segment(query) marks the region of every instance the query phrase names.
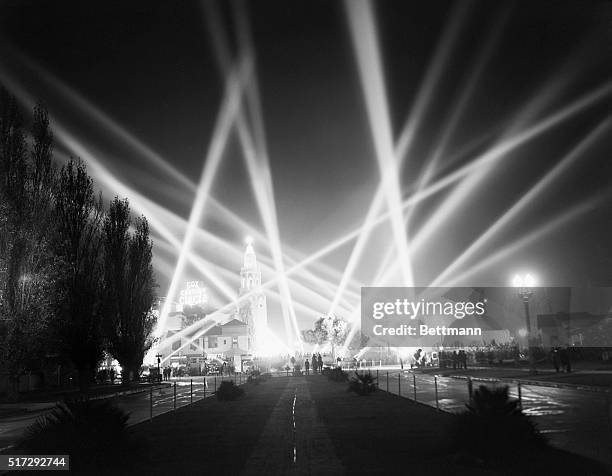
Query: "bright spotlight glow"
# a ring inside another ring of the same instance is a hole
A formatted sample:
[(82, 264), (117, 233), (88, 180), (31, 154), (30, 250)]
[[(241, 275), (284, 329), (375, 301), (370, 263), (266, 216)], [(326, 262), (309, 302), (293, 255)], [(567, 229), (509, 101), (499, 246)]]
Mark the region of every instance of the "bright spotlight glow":
[[(175, 235), (171, 233), (165, 224), (168, 219), (176, 222), (178, 226), (185, 226), (186, 221), (139, 194), (115, 178), (89, 150), (77, 140), (60, 124), (56, 122), (55, 127), (56, 135), (63, 144), (77, 156), (82, 157), (91, 168), (93, 176), (97, 178), (114, 193), (129, 196), (135, 210), (148, 216), (152, 229), (161, 234), (164, 240), (177, 250), (181, 250), (181, 244)], [(202, 272), (213, 285), (232, 301), (235, 296), (234, 290), (226, 285), (224, 281), (219, 279), (217, 273), (221, 272), (229, 276), (231, 272), (203, 260), (188, 250), (187, 256), (191, 263)], [(31, 97), (17, 84), (9, 80), (7, 84), (24, 103), (31, 107), (34, 103)], [(204, 238), (208, 240), (212, 239), (216, 242), (220, 241), (213, 235), (207, 233), (203, 230), (195, 229), (196, 233), (200, 234), (204, 233)], [(306, 312), (313, 314), (312, 308), (296, 303)], [(163, 330), (163, 321), (157, 328), (157, 335)], [(163, 245), (164, 241), (158, 241), (158, 245)], [(141, 152), (147, 151), (139, 146)], [(189, 188), (195, 188), (191, 182)], [(321, 286), (326, 287), (325, 283), (320, 283)], [(299, 265), (295, 270), (302, 269)], [(94, 119), (98, 118), (94, 113)], [(216, 203), (218, 207), (223, 205)], [(215, 273), (209, 273), (215, 269)], [(5, 80), (8, 75), (4, 74)], [(113, 128), (110, 132), (115, 132)]]
[(477, 273), (491, 267), (523, 250), (531, 244), (539, 240), (560, 228), (583, 214), (592, 210), (601, 202), (601, 197), (596, 197), (585, 200), (558, 215), (523, 237), (516, 241), (511, 243), (491, 254), (459, 275), (448, 281), (443, 285), (450, 287), (464, 285), (468, 285), (473, 282), (473, 276)]
[(443, 75), (444, 67), (449, 63), (449, 56), (452, 51), (452, 47), (458, 42), (458, 37), (469, 10), (469, 2), (458, 2), (449, 16), (450, 19), (436, 48), (433, 59), (429, 65), (417, 92), (415, 96), (415, 103), (411, 108), (409, 116), (400, 134), (396, 144), (397, 157), (400, 170), (401, 165), (409, 151), (414, 137), (417, 132), (438, 84)]
[(520, 275), (515, 275), (513, 279), (512, 283), (514, 287), (522, 287), (523, 285), (523, 280)]
[(192, 190), (196, 188), (193, 182), (147, 145), (138, 139), (99, 108), (29, 57), (12, 46), (3, 43), (3, 53), (9, 52), (16, 59), (32, 71), (57, 93), (69, 103), (78, 111), (86, 115), (88, 119), (93, 120), (98, 126), (122, 141), (126, 145), (146, 159), (152, 164), (174, 179), (183, 186)]
[(207, 198), (222, 157), (232, 125), (240, 104), (243, 86), (249, 71), (243, 62), (240, 69), (227, 80), (224, 100), (220, 110), (205, 161), (193, 206), (191, 210), (186, 231), (177, 263), (167, 294), (167, 298), (161, 311), (156, 332), (157, 337), (162, 334), (170, 307), (169, 300), (173, 299), (177, 291), (179, 280), (182, 275), (197, 228), (202, 215)]
[(260, 348), (255, 350), (256, 355), (263, 357), (269, 357), (286, 354), (291, 354), (292, 352), (286, 344), (273, 332), (267, 327), (266, 327), (261, 338), (258, 335), (258, 341), (261, 343)]
[[(150, 163), (177, 180), (188, 191), (196, 192), (196, 185), (188, 178), (174, 167), (164, 158), (128, 131), (96, 106), (38, 64), (19, 51), (12, 51), (13, 55), (27, 67), (31, 69), (50, 87), (78, 112), (93, 120), (97, 127), (101, 128), (140, 155)], [(148, 216), (153, 228), (180, 251), (181, 245), (175, 237), (170, 235), (161, 221), (153, 224), (154, 216), (160, 213), (171, 213), (144, 197), (138, 196), (133, 202), (136, 209)], [(227, 222), (257, 236), (263, 242), (268, 240), (248, 223), (231, 210), (210, 196), (207, 201), (219, 215), (227, 218)], [(134, 192), (128, 193), (131, 189), (115, 179), (111, 173), (98, 160), (92, 168), (93, 175), (102, 181), (113, 193), (119, 193), (133, 198)], [(316, 277), (306, 269), (301, 272), (315, 279), (310, 280), (318, 284), (321, 292), (329, 292), (332, 283), (322, 282), (320, 276)], [(228, 298), (234, 293), (213, 277), (212, 281)], [(211, 31), (219, 30), (220, 23), (215, 15), (207, 15), (206, 18), (212, 21)], [(328, 274), (337, 271), (317, 262), (318, 269)], [(88, 157), (87, 162), (91, 165), (94, 159), (93, 154), (86, 154), (75, 151), (77, 156)], [(231, 62), (228, 52), (221, 54), (226, 60), (226, 70), (229, 74)], [(178, 226), (184, 226), (186, 222), (172, 213), (172, 218), (176, 219)], [(211, 274), (200, 268), (207, 278)], [(21, 99), (25, 101), (23, 92), (19, 92)], [(206, 230), (197, 230), (200, 235)], [(352, 282), (353, 287), (360, 284)], [(222, 49), (225, 45), (216, 45)], [(220, 36), (214, 33), (213, 38)], [(140, 205), (146, 202), (146, 207)], [(211, 1), (206, 6), (211, 6)], [(190, 259), (195, 258), (191, 254)]]
[(368, 117), (381, 179), (381, 184), (390, 217), (395, 244), (398, 249), (400, 267), (405, 285), (412, 286), (413, 280), (410, 255), (406, 239), (406, 233), (401, 206), (402, 202), (401, 198), (397, 159), (392, 138), (390, 119), (384, 82), (378, 42), (378, 35), (371, 3), (363, 0), (345, 0), (344, 5), (348, 15), (350, 30), (359, 69), (359, 74), (364, 97), (366, 102)]
[[(612, 81), (604, 85), (530, 127), (521, 133), (506, 139), (484, 154), (481, 158), (487, 158), (488, 165), (473, 173), (456, 188), (443, 202), (427, 221), (411, 242), (411, 252), (416, 253), (439, 228), (456, 209), (460, 204), (465, 204), (470, 194), (474, 193), (477, 185), (481, 184), (486, 175), (494, 169), (493, 165), (517, 147), (534, 138), (572, 116), (580, 112), (612, 91)], [(535, 114), (537, 108), (531, 104), (519, 116), (515, 121), (514, 128), (525, 121), (525, 116)]]
[(530, 274), (526, 274), (524, 282), (526, 287), (533, 287), (536, 285), (536, 281), (534, 277)]
[[(252, 131), (249, 127), (244, 108), (240, 108), (236, 122), (240, 143), (249, 174), (258, 209), (262, 218), (272, 254), (273, 262), (278, 279), (279, 290), (284, 299), (280, 302), (288, 341), (293, 341), (292, 332), (299, 341), (301, 338), (293, 301), (286, 275), (276, 213), (276, 208), (266, 142), (263, 117), (256, 74), (253, 74), (246, 88)], [(217, 7), (209, 2), (204, 5), (206, 11), (205, 18), (212, 33), (214, 50), (224, 76), (230, 73), (231, 58), (229, 44), (224, 31), (221, 27), (221, 21)], [(254, 48), (243, 4), (234, 3), (234, 12), (237, 28), (239, 48), (241, 55), (254, 59)]]
[(523, 338), (527, 336), (527, 330), (524, 328), (522, 328), (518, 330), (518, 335)]
[[(479, 53), (476, 61), (476, 65), (471, 71), (462, 88), (462, 91), (457, 101), (452, 109), (452, 113), (448, 116), (442, 129), (443, 131), (440, 136), (433, 154), (427, 159), (425, 169), (420, 175), (417, 184), (416, 193), (419, 193), (429, 182), (434, 175), (437, 167), (443, 156), (445, 150), (459, 121), (462, 117), (472, 95), (476, 89), (480, 77), (497, 44), (503, 30), (502, 25), (506, 18), (509, 8), (505, 8), (492, 23), (488, 33), (488, 39), (483, 42), (483, 46)], [(413, 207), (407, 211), (406, 218), (407, 224), (410, 225), (410, 221), (412, 217), (412, 213), (418, 207)], [(449, 34), (448, 42), (454, 41), (454, 37)], [(404, 156), (400, 155), (400, 160)], [(451, 160), (446, 161), (450, 164)], [(447, 44), (446, 48), (450, 48)]]
[(577, 161), (582, 157), (586, 149), (593, 144), (608, 131), (612, 121), (608, 118), (601, 123), (582, 140), (560, 161), (548, 172), (527, 192), (499, 218), (465, 250), (431, 283), (431, 287), (436, 287), (479, 251), (483, 249), (487, 242), (491, 241), (502, 232), (504, 227), (510, 224), (512, 220), (517, 218), (520, 212), (531, 206), (540, 194), (547, 190), (553, 183)]
[[(465, 166), (428, 187), (427, 193), (436, 188), (441, 187), (470, 173), (467, 179), (462, 181), (445, 199), (420, 229), (411, 242), (410, 247), (412, 253), (416, 253), (439, 228), (456, 209), (460, 205), (466, 203), (468, 197), (475, 192), (476, 186), (481, 183), (487, 173), (493, 169), (492, 165), (497, 162), (511, 151), (588, 108), (612, 92), (612, 82), (607, 82), (559, 110), (549, 115), (530, 127), (514, 136), (507, 138)], [(386, 274), (391, 273), (395, 267), (391, 267)], [(533, 107), (529, 107), (528, 110), (533, 113)], [(519, 116), (523, 117), (528, 113), (524, 112)], [(518, 119), (514, 122), (524, 122)]]
[(358, 360), (369, 350), (370, 350), (370, 347), (365, 347), (359, 351), (354, 357), (354, 358)]

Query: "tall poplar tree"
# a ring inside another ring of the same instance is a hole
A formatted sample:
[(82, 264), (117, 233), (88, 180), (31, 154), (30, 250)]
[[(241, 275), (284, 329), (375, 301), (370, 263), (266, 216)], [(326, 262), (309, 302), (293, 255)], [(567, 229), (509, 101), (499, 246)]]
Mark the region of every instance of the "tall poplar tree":
[(53, 312), (51, 302), (54, 277), (54, 261), (49, 241), (54, 233), (51, 217), (51, 198), (53, 194), (54, 170), (52, 166), (52, 139), (47, 112), (41, 105), (35, 107), (31, 133), (33, 145), (29, 153), (25, 138), (25, 131), (15, 98), (0, 88), (0, 360), (2, 369), (9, 379), (9, 398), (17, 397), (18, 377), (29, 368), (40, 366), (42, 359), (49, 348), (47, 327)]
[(123, 370), (122, 377), (124, 384), (138, 377), (145, 353), (152, 345), (152, 333), (155, 323), (155, 318), (151, 311), (155, 298), (155, 282), (152, 264), (152, 241), (150, 240), (148, 223), (144, 216), (134, 220), (134, 232), (129, 232), (132, 225), (128, 200), (116, 197), (111, 203), (104, 222), (104, 236), (106, 307), (105, 332), (108, 342), (108, 350), (119, 362)]
[(93, 182), (82, 162), (70, 160), (60, 171), (54, 199), (57, 234), (55, 241), (55, 249), (60, 270), (57, 286), (55, 327), (63, 353), (73, 362), (79, 372), (79, 385), (82, 391), (86, 391), (93, 378), (94, 372), (103, 355), (104, 343), (102, 328), (104, 315), (102, 311), (103, 283), (102, 242), (101, 229), (103, 214), (101, 197), (96, 198), (93, 188)]

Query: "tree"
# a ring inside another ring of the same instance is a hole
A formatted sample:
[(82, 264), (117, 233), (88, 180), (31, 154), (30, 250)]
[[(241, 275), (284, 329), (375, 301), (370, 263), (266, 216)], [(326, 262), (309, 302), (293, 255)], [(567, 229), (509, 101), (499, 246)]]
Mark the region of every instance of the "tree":
[(124, 370), (121, 378), (126, 385), (133, 377), (137, 376), (146, 351), (153, 345), (152, 334), (155, 323), (155, 318), (151, 310), (155, 298), (154, 289), (156, 285), (152, 265), (152, 241), (150, 240), (148, 222), (144, 216), (136, 219), (133, 234), (129, 232), (131, 221), (128, 199), (120, 200), (117, 196), (111, 203), (104, 222), (104, 233), (106, 308), (107, 317), (105, 331), (108, 342), (109, 352), (117, 359)]
[[(46, 109), (39, 105), (33, 110), (32, 147), (27, 146), (21, 115), (15, 98), (0, 87), (0, 371), (9, 377), (15, 396), (19, 377), (27, 369), (41, 369), (49, 354), (70, 360), (78, 371), (81, 390), (86, 391), (108, 342), (122, 358), (122, 363), (132, 371), (137, 370), (151, 342), (150, 336), (155, 322), (150, 311), (153, 298), (152, 246), (147, 220), (143, 217), (136, 220), (133, 234), (115, 233), (118, 243), (105, 243), (105, 223), (101, 197), (94, 194), (93, 181), (80, 161), (71, 160), (57, 173), (52, 162), (53, 138)], [(111, 307), (104, 302), (114, 272), (117, 277), (113, 292), (121, 306), (121, 314), (108, 312)], [(105, 325), (104, 320), (110, 316), (119, 327), (114, 333), (105, 334), (112, 326)], [(111, 259), (101, 253), (118, 244), (120, 251)], [(123, 338), (123, 352), (117, 352), (119, 340), (107, 336)], [(129, 225), (129, 207), (125, 200), (125, 222)]]
[(93, 182), (82, 162), (70, 160), (60, 171), (54, 197), (55, 215), (57, 234), (55, 241), (55, 250), (61, 275), (57, 281), (55, 330), (63, 352), (76, 366), (79, 376), (79, 385), (82, 391), (86, 391), (93, 377), (94, 372), (103, 355), (104, 345), (102, 326), (103, 315), (102, 310), (103, 279), (101, 226), (103, 217), (102, 199), (94, 195)]
[(303, 332), (303, 337), (306, 342), (321, 345), (330, 344), (332, 349), (332, 358), (335, 358), (335, 350), (336, 346), (343, 345), (349, 332), (349, 325), (345, 320), (334, 315), (330, 315), (328, 316), (319, 318), (315, 323), (314, 328)]
[(14, 313), (17, 303), (19, 280), (22, 264), (26, 255), (26, 243), (25, 222), (27, 209), (27, 165), (26, 160), (27, 154), (22, 121), (15, 98), (9, 95), (6, 90), (0, 89), (0, 170), (1, 174), (0, 193), (0, 203), (2, 220), (0, 224), (0, 249), (3, 260), (2, 274), (3, 278), (3, 302), (5, 310), (8, 314)]
[(0, 349), (2, 366), (9, 379), (9, 398), (16, 398), (18, 378), (28, 368), (34, 367), (36, 361), (40, 362), (49, 348), (48, 325), (53, 313), (51, 300), (54, 278), (54, 262), (49, 243), (49, 237), (53, 235), (51, 212), (51, 202), (55, 172), (52, 166), (52, 139), (47, 112), (39, 105), (35, 107), (32, 131), (33, 147), (29, 154), (25, 142), (22, 121), (15, 99), (2, 89), (0, 93)]

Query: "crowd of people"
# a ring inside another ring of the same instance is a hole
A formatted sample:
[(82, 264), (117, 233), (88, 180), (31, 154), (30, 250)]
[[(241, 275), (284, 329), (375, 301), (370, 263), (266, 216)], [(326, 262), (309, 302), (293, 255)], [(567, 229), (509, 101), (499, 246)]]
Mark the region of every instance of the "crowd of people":
[(322, 372), (323, 366), (323, 359), (320, 353), (318, 354), (313, 354), (310, 360), (306, 356), (304, 363), (304, 370), (306, 375), (309, 375), (311, 368), (313, 373)]
[(448, 368), (457, 369), (467, 369), (468, 363), (468, 355), (466, 351), (462, 349), (463, 350), (448, 352), (440, 351), (438, 356), (439, 360), (439, 367), (442, 369)]
[[(444, 351), (439, 352), (439, 368), (466, 369), (468, 365), (485, 365), (518, 364), (518, 362), (529, 358), (527, 351), (521, 351), (518, 346), (506, 344), (504, 345), (494, 345), (479, 348), (462, 350)], [(557, 346), (550, 349), (548, 356), (542, 347), (535, 347), (534, 352), (535, 361), (541, 364), (549, 361), (557, 372), (571, 372), (570, 348)]]

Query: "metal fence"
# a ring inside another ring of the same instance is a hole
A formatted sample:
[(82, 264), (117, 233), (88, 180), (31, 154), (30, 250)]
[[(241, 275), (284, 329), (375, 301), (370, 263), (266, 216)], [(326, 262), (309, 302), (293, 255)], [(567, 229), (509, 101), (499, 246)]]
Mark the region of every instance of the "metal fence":
[(203, 399), (208, 398), (216, 394), (218, 388), (223, 381), (231, 381), (238, 385), (245, 384), (248, 378), (244, 375), (240, 373), (226, 376), (207, 376), (188, 378), (180, 378), (172, 382), (150, 387), (147, 392), (124, 396), (116, 401), (117, 405), (130, 413), (130, 425), (152, 420), (155, 417), (175, 410)]

